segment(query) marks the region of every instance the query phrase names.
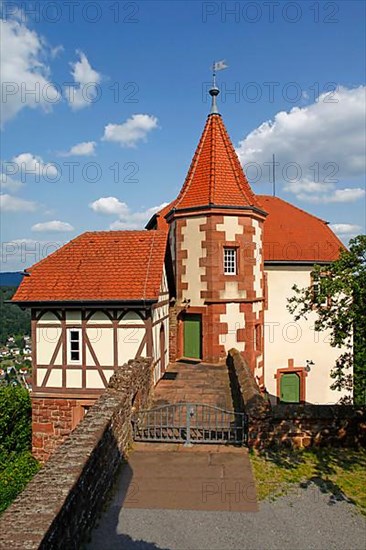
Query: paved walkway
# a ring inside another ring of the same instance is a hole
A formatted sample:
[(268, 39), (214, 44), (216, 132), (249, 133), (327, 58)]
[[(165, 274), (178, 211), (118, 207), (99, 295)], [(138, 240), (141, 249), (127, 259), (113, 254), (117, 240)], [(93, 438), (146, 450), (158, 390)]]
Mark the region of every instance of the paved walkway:
[(156, 406), (181, 402), (200, 403), (211, 405), (228, 410), (233, 410), (232, 400), (228, 370), (225, 364), (216, 365), (203, 363), (194, 364), (188, 363), (179, 362), (170, 364), (164, 376), (158, 383), (155, 389), (153, 406)]
[(119, 506), (124, 508), (197, 510), (216, 511), (257, 511), (257, 506), (255, 485), (247, 448), (218, 445), (195, 445), (187, 448), (180, 444), (148, 443), (136, 443), (127, 463), (123, 468), (117, 482), (112, 506)]
[(305, 489), (299, 488), (290, 494), (273, 501), (266, 501), (260, 504), (259, 512), (250, 513), (228, 512), (213, 512), (178, 510), (122, 509), (114, 502), (102, 519), (97, 529), (92, 532), (92, 539), (86, 550), (260, 550), (364, 550), (366, 539), (366, 518), (357, 513), (354, 506), (344, 501), (337, 501), (328, 493), (323, 493), (314, 485)]

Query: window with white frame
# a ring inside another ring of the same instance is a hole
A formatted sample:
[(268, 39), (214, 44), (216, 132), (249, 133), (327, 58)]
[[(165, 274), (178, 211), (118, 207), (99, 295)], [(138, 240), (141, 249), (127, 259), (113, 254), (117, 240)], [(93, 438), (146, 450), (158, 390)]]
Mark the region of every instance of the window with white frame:
[(327, 307), (328, 303), (328, 296), (324, 295), (324, 291), (323, 291), (321, 283), (321, 279), (317, 279), (319, 280), (313, 280), (312, 283), (313, 300), (316, 305), (320, 307)]
[(68, 331), (68, 362), (73, 363), (81, 363), (81, 329), (75, 328), (69, 328)]
[(236, 249), (234, 248), (224, 248), (224, 274), (231, 275), (235, 275), (237, 272), (237, 266)]

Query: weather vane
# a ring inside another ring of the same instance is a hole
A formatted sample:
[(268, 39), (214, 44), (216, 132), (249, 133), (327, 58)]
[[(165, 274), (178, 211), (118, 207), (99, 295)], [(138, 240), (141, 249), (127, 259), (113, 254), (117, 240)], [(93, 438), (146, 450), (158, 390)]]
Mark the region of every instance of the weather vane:
[(225, 60), (221, 60), (216, 62), (214, 61), (212, 66), (213, 78), (213, 87), (216, 87), (216, 74), (217, 72), (225, 69), (228, 68), (228, 65), (227, 65)]
[(212, 98), (212, 101), (210, 114), (219, 114), (219, 113), (216, 102), (216, 98), (220, 92), (216, 85), (216, 74), (217, 72), (225, 69), (229, 67), (228, 66), (225, 61), (226, 60), (221, 60), (216, 62), (214, 61), (212, 66), (213, 80), (212, 87), (209, 91), (210, 94)]

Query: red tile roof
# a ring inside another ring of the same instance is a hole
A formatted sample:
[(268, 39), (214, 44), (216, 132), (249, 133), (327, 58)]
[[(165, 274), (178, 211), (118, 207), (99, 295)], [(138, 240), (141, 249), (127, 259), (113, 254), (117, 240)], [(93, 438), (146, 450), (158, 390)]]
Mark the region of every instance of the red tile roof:
[(254, 206), (260, 208), (260, 204), (250, 187), (220, 115), (214, 114), (208, 117), (204, 130), (194, 156), (184, 184), (175, 202), (175, 207), (179, 209), (210, 205), (249, 206)]
[[(325, 221), (279, 198), (265, 195), (257, 195), (263, 210), (269, 214), (264, 221), (263, 252), (265, 261), (325, 261), (333, 261), (338, 258), (340, 248), (346, 248), (332, 231)], [(155, 218), (158, 229), (168, 231), (169, 225), (164, 217), (175, 205), (175, 201), (173, 201), (157, 213)]]
[(335, 261), (339, 256), (339, 250), (346, 248), (329, 227), (325, 221), (277, 197), (258, 195), (264, 210), (269, 213), (264, 222), (263, 252), (265, 261)]
[(30, 275), (24, 278), (13, 298), (13, 302), (84, 301), (156, 300), (159, 293), (166, 249), (166, 231), (109, 231), (107, 232), (87, 232), (74, 239), (55, 252), (27, 270)]
[(168, 204), (159, 211), (152, 216), (144, 228), (149, 229), (157, 229), (167, 231), (169, 227), (168, 223), (164, 217), (172, 210), (176, 202), (176, 198)]

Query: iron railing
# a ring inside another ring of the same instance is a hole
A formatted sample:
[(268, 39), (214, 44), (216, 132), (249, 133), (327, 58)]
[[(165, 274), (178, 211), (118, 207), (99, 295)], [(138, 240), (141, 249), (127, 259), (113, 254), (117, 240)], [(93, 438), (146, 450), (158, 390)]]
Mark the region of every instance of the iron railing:
[(133, 415), (132, 422), (133, 436), (135, 441), (181, 442), (188, 446), (194, 443), (229, 443), (243, 445), (247, 443), (248, 435), (248, 419), (247, 414), (224, 410), (211, 405), (195, 403), (175, 403), (137, 412)]

